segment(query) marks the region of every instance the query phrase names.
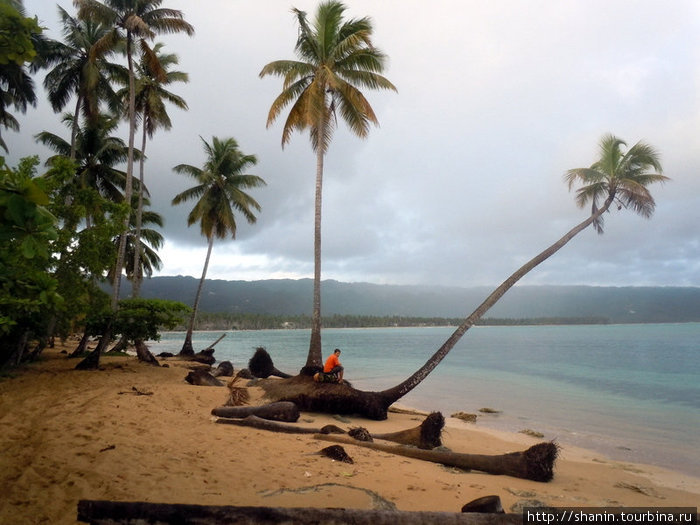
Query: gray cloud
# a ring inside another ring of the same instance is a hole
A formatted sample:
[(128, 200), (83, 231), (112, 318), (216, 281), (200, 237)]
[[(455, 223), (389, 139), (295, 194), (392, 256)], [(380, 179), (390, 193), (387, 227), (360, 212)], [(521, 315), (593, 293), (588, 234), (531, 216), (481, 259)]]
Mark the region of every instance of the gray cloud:
[[(376, 28), (375, 43), (390, 56), (387, 74), (400, 93), (367, 93), (381, 123), (364, 142), (338, 128), (327, 158), (324, 185), (324, 278), (354, 281), (467, 285), (497, 283), (584, 218), (587, 211), (577, 209), (561, 178), (566, 169), (588, 165), (595, 159), (599, 137), (609, 131), (633, 143), (642, 139), (659, 148), (670, 184), (653, 188), (658, 210), (650, 222), (624, 212), (610, 213), (603, 237), (587, 230), (524, 280), (529, 283), (624, 285), (700, 285), (700, 138), (700, 13), (697, 2), (618, 1), (529, 2), (439, 1), (434, 2), (349, 0), (350, 16), (372, 16)], [(200, 275), (205, 243), (196, 227), (186, 228), (187, 205), (170, 207), (171, 198), (191, 183), (170, 170), (176, 163), (200, 164), (205, 160), (199, 137), (234, 136), (245, 152), (258, 155), (259, 165), (250, 171), (265, 178), (269, 186), (254, 193), (264, 208), (255, 226), (241, 222), (236, 240), (216, 244), (209, 276), (238, 279), (311, 276), (315, 158), (307, 136), (295, 136), (284, 150), (280, 147), (281, 121), (266, 129), (267, 110), (282, 86), (279, 79), (257, 77), (265, 62), (292, 57), (297, 28), (290, 11), (292, 5), (313, 13), (317, 1), (169, 0), (166, 6), (182, 10), (197, 30), (194, 38), (175, 36), (161, 39), (180, 57), (180, 68), (190, 74), (190, 83), (174, 88), (189, 102), (189, 112), (171, 111), (174, 130), (156, 135), (149, 147), (148, 176), (154, 207), (166, 217), (165, 274)], [(62, 130), (44, 101), (21, 119), (22, 134), (4, 134), (15, 158), (38, 150), (29, 137), (42, 130)], [(55, 6), (39, 0), (24, 0), (29, 13), (34, 13), (59, 36)]]

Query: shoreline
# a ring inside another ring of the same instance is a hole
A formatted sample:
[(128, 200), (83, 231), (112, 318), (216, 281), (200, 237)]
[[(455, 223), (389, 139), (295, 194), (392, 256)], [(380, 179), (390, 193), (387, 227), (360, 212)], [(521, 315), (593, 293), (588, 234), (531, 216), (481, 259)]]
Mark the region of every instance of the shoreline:
[[(464, 503), (485, 495), (498, 494), (506, 511), (535, 502), (556, 506), (642, 506), (647, 507), (700, 506), (700, 479), (658, 467), (612, 460), (594, 451), (564, 445), (555, 467), (554, 481), (543, 483), (471, 471), (467, 472), (350, 445), (343, 447), (354, 460), (354, 465), (332, 461), (317, 454), (326, 445), (308, 436), (281, 434), (248, 428), (214, 424), (210, 409), (222, 405), (229, 391), (224, 387), (199, 387), (185, 383), (186, 363), (166, 359), (167, 369), (142, 364), (132, 357), (106, 357), (100, 371), (73, 371), (76, 362), (53, 350), (47, 350), (43, 360), (23, 367), (0, 381), (0, 448), (0, 483), (8, 489), (0, 505), (0, 523), (75, 523), (78, 499), (99, 499), (219, 505), (374, 508), (381, 502), (399, 510), (424, 510), (458, 512)], [(541, 440), (529, 436), (478, 427), (447, 416), (443, 439), (445, 446), (456, 452), (499, 454), (525, 449)], [(339, 418), (325, 414), (302, 413), (298, 424), (316, 427), (331, 423), (347, 428), (361, 425), (373, 432), (391, 432), (416, 426), (423, 417), (391, 412), (387, 421), (371, 421), (355, 417)], [(260, 388), (251, 387), (252, 404), (262, 403)]]

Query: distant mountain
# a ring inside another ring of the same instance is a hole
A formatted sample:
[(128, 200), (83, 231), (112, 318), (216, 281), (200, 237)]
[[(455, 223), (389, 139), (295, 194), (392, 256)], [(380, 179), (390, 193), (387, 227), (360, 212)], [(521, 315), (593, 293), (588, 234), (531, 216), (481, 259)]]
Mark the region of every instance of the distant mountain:
[[(607, 318), (612, 323), (666, 322), (681, 322), (700, 321), (700, 287), (604, 287), (582, 286), (515, 286), (488, 312), (487, 317), (516, 319), (550, 317), (582, 318), (587, 317)], [(459, 288), (428, 286), (381, 285), (365, 283), (346, 283), (329, 280), (322, 284), (322, 307), (324, 317), (336, 314), (383, 316), (392, 315), (419, 317), (466, 317), (493, 289), (489, 287)], [(312, 279), (291, 280), (240, 281), (206, 280), (200, 307), (202, 311), (286, 315), (311, 314)], [(184, 276), (163, 276), (145, 280), (142, 286), (142, 296), (176, 300), (192, 304), (199, 279)]]

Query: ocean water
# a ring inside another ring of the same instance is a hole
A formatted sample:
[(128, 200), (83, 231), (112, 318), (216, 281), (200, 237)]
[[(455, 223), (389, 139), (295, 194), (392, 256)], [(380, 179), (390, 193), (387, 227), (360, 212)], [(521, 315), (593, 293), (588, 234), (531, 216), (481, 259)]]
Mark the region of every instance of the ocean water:
[[(598, 451), (614, 459), (656, 465), (700, 477), (700, 323), (679, 324), (477, 327), (470, 329), (451, 352), (419, 386), (399, 402), (425, 410), (441, 410), (446, 416), (458, 411), (475, 412), (484, 407), (496, 409), (499, 414), (479, 414), (477, 425), (508, 431), (535, 430), (565, 446), (569, 444)], [(335, 347), (341, 348), (346, 377), (357, 389), (382, 390), (399, 383), (421, 366), (454, 330), (446, 327), (327, 329), (323, 331), (324, 359)], [(215, 348), (218, 361), (231, 360), (236, 370), (245, 367), (256, 346), (265, 347), (280, 370), (295, 374), (305, 362), (309, 340), (308, 330), (268, 330), (260, 331), (230, 331)], [(160, 342), (150, 344), (152, 352), (179, 351), (184, 333), (164, 333)], [(223, 332), (197, 332), (193, 341), (196, 349), (205, 348)]]

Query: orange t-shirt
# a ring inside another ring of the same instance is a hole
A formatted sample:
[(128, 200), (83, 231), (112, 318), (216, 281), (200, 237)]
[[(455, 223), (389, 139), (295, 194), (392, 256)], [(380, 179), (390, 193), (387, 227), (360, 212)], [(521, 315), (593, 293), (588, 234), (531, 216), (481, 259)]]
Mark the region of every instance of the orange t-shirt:
[(334, 353), (329, 356), (325, 363), (324, 368), (324, 373), (329, 373), (335, 367), (339, 365), (340, 365), (339, 359), (337, 355)]

